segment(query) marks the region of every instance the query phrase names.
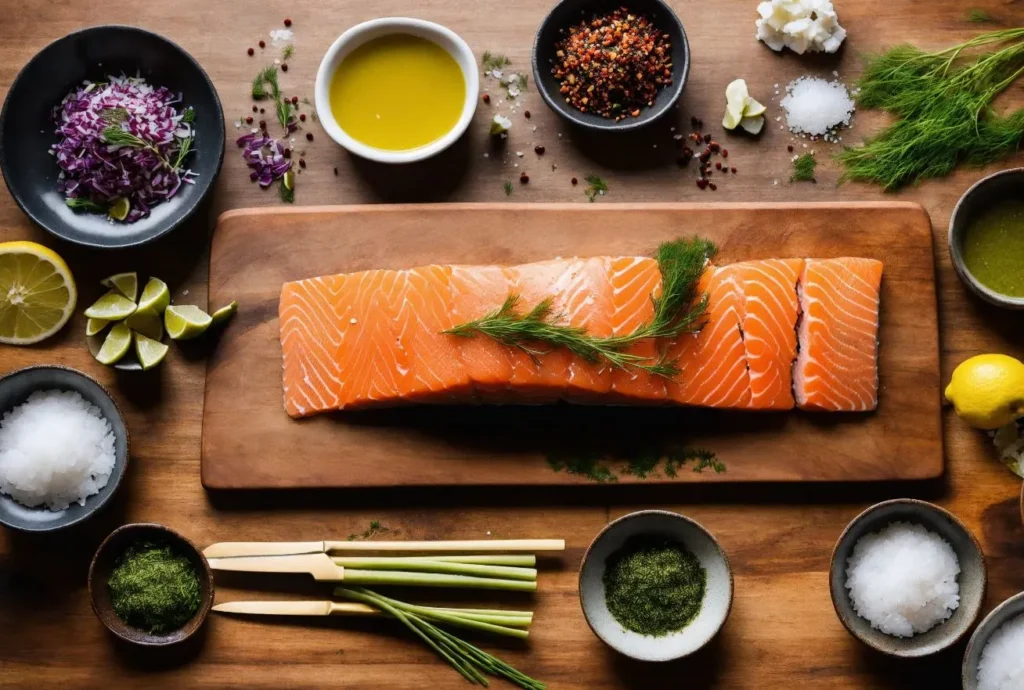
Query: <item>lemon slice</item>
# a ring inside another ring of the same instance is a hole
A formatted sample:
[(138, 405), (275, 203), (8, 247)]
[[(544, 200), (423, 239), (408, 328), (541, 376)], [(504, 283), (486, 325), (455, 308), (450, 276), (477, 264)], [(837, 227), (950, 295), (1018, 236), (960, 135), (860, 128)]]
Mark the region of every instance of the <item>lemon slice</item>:
[(107, 213), (110, 218), (119, 221), (124, 221), (131, 210), (129, 199), (123, 197), (116, 200), (108, 209)]
[(212, 322), (212, 317), (198, 307), (190, 305), (182, 305), (178, 306), (169, 306), (164, 313), (164, 324), (171, 339), (176, 340), (187, 340), (195, 338), (203, 334), (209, 327)]
[(752, 135), (758, 135), (763, 129), (765, 121), (763, 116), (758, 116), (756, 117), (744, 117), (740, 122), (740, 127)]
[(765, 105), (762, 104), (755, 99), (749, 96), (747, 96), (745, 100), (745, 104), (743, 112), (743, 117), (756, 117), (765, 114), (767, 109)]
[(138, 306), (138, 312), (161, 316), (170, 303), (170, 292), (168, 287), (162, 280), (155, 278), (150, 278), (143, 290)]
[(132, 330), (142, 334), (151, 339), (158, 341), (162, 339), (164, 331), (162, 319), (155, 314), (137, 312), (126, 319), (124, 323)]
[[(732, 130), (743, 118), (746, 105), (746, 101), (749, 95), (746, 83), (743, 79), (738, 79), (731, 82), (726, 88), (725, 93), (727, 102), (725, 119), (724, 117), (722, 126)], [(730, 123), (735, 123), (730, 127)]]
[(133, 335), (135, 343), (136, 355), (143, 370), (149, 370), (160, 364), (166, 356), (170, 346), (147, 337), (141, 333), (135, 332)]
[(228, 320), (236, 313), (238, 306), (237, 301), (232, 301), (231, 303), (216, 310), (211, 316), (211, 325), (218, 325)]
[(86, 335), (89, 337), (97, 335), (105, 329), (111, 322), (103, 319), (90, 318), (87, 320)]
[(101, 347), (95, 356), (98, 361), (105, 365), (112, 365), (118, 362), (126, 355), (130, 348), (132, 343), (132, 334), (130, 329), (125, 323), (121, 322), (114, 325), (106, 337)]
[(138, 296), (138, 281), (136, 272), (115, 274), (101, 281), (102, 285), (109, 288), (115, 289), (128, 299), (132, 301), (136, 301)]
[(84, 312), (85, 316), (92, 319), (100, 319), (110, 321), (121, 321), (136, 312), (136, 304), (113, 289), (97, 301)]
[(77, 290), (69, 267), (55, 252), (39, 244), (23, 241), (0, 243), (0, 343), (22, 345), (37, 343), (55, 334), (71, 318), (77, 301)]

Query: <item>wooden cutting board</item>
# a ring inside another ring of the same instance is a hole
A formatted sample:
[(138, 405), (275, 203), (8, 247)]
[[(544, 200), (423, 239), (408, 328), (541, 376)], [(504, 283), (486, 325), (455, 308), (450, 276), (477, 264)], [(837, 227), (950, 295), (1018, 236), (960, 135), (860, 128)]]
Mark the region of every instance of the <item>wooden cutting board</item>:
[[(202, 482), (209, 489), (244, 489), (385, 486), (566, 484), (593, 481), (553, 470), (551, 459), (600, 457), (627, 459), (675, 448), (700, 447), (713, 451), (726, 467), (725, 473), (680, 471), (674, 479), (660, 473), (643, 481), (728, 482), (803, 481), (868, 481), (935, 478), (943, 473), (936, 295), (931, 228), (927, 213), (914, 203), (611, 205), (607, 204), (371, 206), (249, 209), (227, 212), (219, 218), (211, 252), (209, 300), (212, 306), (239, 300), (239, 314), (226, 329), (208, 366), (202, 444)], [(277, 311), (281, 284), (301, 278), (376, 268), (401, 269), (430, 263), (513, 264), (563, 256), (650, 254), (661, 241), (692, 233), (709, 237), (720, 245), (719, 263), (761, 258), (861, 256), (885, 261), (881, 300), (879, 408), (870, 414), (750, 413), (674, 408), (581, 407), (562, 405), (530, 407), (409, 407), (396, 409), (340, 413), (296, 421), (284, 413)]]

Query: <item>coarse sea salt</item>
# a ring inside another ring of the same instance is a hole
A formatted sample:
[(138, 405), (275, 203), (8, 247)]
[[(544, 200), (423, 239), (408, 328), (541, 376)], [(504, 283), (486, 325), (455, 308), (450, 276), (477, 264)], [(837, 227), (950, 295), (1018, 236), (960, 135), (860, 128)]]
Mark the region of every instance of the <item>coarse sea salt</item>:
[(1018, 690), (1024, 687), (1024, 615), (1019, 615), (1000, 626), (992, 635), (982, 651), (977, 674), (978, 690)]
[(290, 42), (293, 40), (294, 34), (291, 29), (274, 29), (269, 32), (270, 38), (275, 45), (282, 43)]
[(835, 129), (850, 124), (855, 110), (855, 104), (845, 86), (837, 80), (829, 82), (825, 79), (803, 76), (790, 83), (786, 88), (787, 95), (779, 102), (786, 114), (787, 125), (792, 132), (802, 134), (819, 136), (832, 133)]

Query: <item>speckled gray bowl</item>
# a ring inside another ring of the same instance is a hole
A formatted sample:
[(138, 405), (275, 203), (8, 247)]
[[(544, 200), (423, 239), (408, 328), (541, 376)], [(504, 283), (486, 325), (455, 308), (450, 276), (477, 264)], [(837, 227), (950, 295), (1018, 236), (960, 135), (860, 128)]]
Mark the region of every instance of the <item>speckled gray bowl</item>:
[(23, 532), (49, 532), (69, 527), (86, 519), (101, 509), (112, 497), (120, 484), (128, 463), (129, 453), (129, 435), (124, 420), (116, 403), (106, 390), (95, 380), (73, 369), (59, 366), (37, 366), (17, 370), (0, 378), (0, 417), (24, 402), (33, 392), (53, 389), (77, 392), (88, 402), (96, 406), (110, 423), (115, 439), (115, 462), (109, 481), (98, 493), (86, 498), (84, 505), (74, 504), (61, 511), (52, 511), (45, 508), (28, 508), (4, 494), (0, 494), (0, 524)]
[(977, 672), (982, 654), (990, 638), (1003, 624), (1016, 617), (1024, 614), (1024, 591), (1006, 600), (998, 606), (984, 618), (971, 637), (966, 649), (962, 666), (962, 684), (963, 690), (977, 690), (978, 686)]
[[(688, 656), (705, 646), (721, 629), (730, 613), (733, 595), (733, 577), (727, 555), (710, 533), (694, 520), (669, 511), (647, 510), (629, 514), (610, 523), (595, 537), (584, 557), (579, 576), (579, 593), (584, 615), (593, 632), (607, 645), (626, 656), (637, 660), (657, 662), (673, 660)], [(706, 593), (701, 610), (696, 619), (683, 630), (661, 637), (644, 636), (624, 629), (612, 616), (607, 607), (603, 578), (607, 559), (622, 547), (629, 538), (642, 535), (657, 535), (669, 537), (685, 545), (700, 561), (707, 573)]]
[[(842, 623), (853, 636), (873, 649), (891, 656), (909, 658), (931, 655), (951, 646), (963, 638), (977, 619), (984, 601), (987, 582), (987, 571), (981, 548), (976, 539), (956, 517), (938, 506), (916, 499), (896, 499), (874, 505), (856, 517), (842, 533), (833, 551), (830, 572), (830, 588), (833, 605)], [(872, 627), (870, 623), (856, 613), (845, 585), (847, 561), (860, 537), (882, 530), (895, 521), (921, 525), (945, 539), (952, 547), (957, 555), (961, 571), (958, 577), (960, 604), (949, 619), (926, 632), (909, 638), (900, 638), (886, 634)]]

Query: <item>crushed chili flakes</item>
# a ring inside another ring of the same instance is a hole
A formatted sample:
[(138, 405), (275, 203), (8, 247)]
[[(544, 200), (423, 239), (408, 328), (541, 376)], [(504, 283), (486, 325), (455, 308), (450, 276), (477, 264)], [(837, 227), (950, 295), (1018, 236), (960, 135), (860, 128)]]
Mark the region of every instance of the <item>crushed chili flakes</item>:
[(652, 106), (659, 90), (672, 83), (672, 68), (671, 43), (669, 35), (660, 31), (649, 19), (621, 7), (611, 12), (598, 15), (560, 32), (563, 36), (555, 45), (556, 54), (551, 72), (560, 82), (560, 92), (566, 102), (581, 111), (616, 120), (639, 116), (642, 108)]

